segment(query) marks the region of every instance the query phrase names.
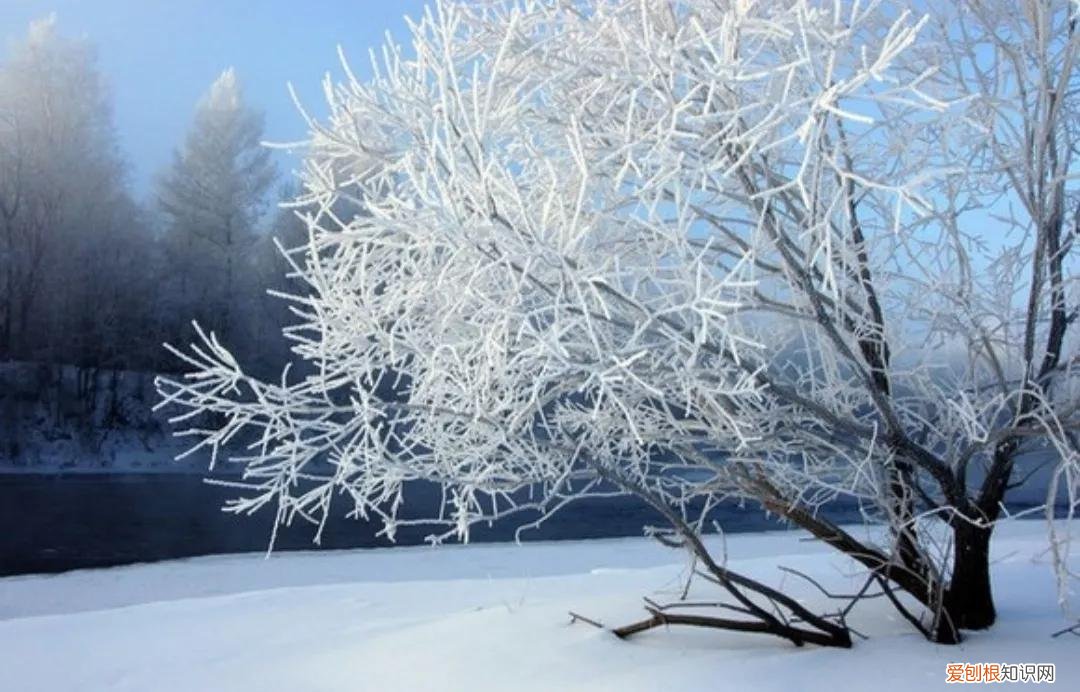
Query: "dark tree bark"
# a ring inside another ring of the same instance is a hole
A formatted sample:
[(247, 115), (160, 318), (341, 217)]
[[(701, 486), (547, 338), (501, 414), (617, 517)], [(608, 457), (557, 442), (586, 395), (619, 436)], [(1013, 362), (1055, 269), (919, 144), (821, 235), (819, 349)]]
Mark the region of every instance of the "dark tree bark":
[(991, 585), (989, 554), (992, 526), (978, 526), (959, 519), (954, 529), (954, 563), (952, 575), (944, 597), (943, 610), (946, 617), (954, 628), (959, 629), (978, 630), (988, 628), (995, 623), (996, 615)]

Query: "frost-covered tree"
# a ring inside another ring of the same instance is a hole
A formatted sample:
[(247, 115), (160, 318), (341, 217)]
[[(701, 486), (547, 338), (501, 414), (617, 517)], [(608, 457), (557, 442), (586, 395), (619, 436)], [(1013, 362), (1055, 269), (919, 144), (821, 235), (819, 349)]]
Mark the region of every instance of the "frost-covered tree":
[(249, 358), (245, 362), (252, 372), (271, 374), (280, 369), (282, 362), (288, 362), (290, 342), (282, 328), (293, 323), (290, 303), (280, 299), (281, 294), (293, 295), (305, 292), (303, 282), (296, 276), (290, 262), (302, 259), (306, 247), (307, 227), (303, 220), (289, 204), (300, 189), (295, 185), (286, 185), (277, 195), (282, 204), (269, 219), (267, 228), (260, 234), (253, 249), (250, 281), (252, 292), (246, 317), (251, 325), (247, 348), (242, 352)]
[(0, 64), (0, 357), (99, 365), (111, 359), (121, 331), (130, 340), (132, 330), (119, 327), (120, 320), (140, 318), (139, 305), (128, 303), (120, 310), (105, 309), (109, 296), (134, 294), (145, 262), (135, 260), (151, 241), (124, 186), (122, 163), (115, 144), (108, 89), (98, 69), (94, 49), (87, 41), (62, 36), (53, 17), (32, 23), (25, 38), (13, 45)]
[(169, 221), (166, 237), (168, 264), (174, 280), (170, 289), (168, 313), (181, 316), (181, 324), (198, 312), (199, 317), (232, 338), (244, 333), (244, 298), (250, 293), (246, 279), (252, 275), (250, 257), (256, 242), (256, 225), (265, 208), (266, 195), (277, 175), (269, 150), (262, 146), (263, 115), (246, 103), (236, 71), (229, 67), (216, 79), (196, 107), (193, 124), (183, 145), (176, 151), (172, 165), (163, 173), (158, 184), (158, 200)]
[[(1021, 480), (1016, 459), (1036, 450), (1052, 469), (1047, 506), (1063, 499), (1071, 516), (1078, 492), (1076, 353), (1068, 329), (1076, 314), (1071, 239), (1075, 232), (1076, 22), (1069, 2), (1031, 0), (1018, 12), (979, 2), (949, 6), (923, 18), (889, 2), (740, 2), (595, 0), (587, 3), (524, 1), (437, 4), (412, 28), (415, 56), (388, 44), (369, 81), (353, 78), (327, 89), (330, 117), (313, 122), (300, 196), (310, 238), (297, 268), (307, 291), (295, 300), (294, 352), (311, 370), (271, 382), (252, 378), (213, 334), (179, 354), (193, 370), (184, 378), (159, 380), (164, 404), (181, 406), (177, 423), (213, 411), (220, 425), (187, 431), (214, 452), (239, 434), (251, 440), (237, 512), (274, 505), (281, 523), (300, 517), (320, 524), (334, 507), (384, 522), (387, 536), (409, 520), (398, 515), (411, 480), (442, 484), (444, 501), (430, 518), (434, 538), (467, 537), (470, 524), (533, 509), (549, 514), (576, 497), (616, 492), (636, 494), (662, 513), (708, 577), (729, 592), (740, 619), (714, 618), (708, 624), (778, 634), (799, 643), (849, 644), (842, 620), (808, 613), (784, 595), (725, 569), (699, 540), (715, 503), (732, 498), (754, 501), (851, 557), (916, 628), (935, 641), (950, 642), (995, 620), (987, 545), (1005, 499)], [(889, 528), (871, 539), (845, 532), (819, 510), (838, 502), (856, 502), (866, 518)], [(1051, 534), (1060, 569), (1067, 568), (1065, 536)], [(679, 622), (675, 614), (658, 612), (652, 622)]]

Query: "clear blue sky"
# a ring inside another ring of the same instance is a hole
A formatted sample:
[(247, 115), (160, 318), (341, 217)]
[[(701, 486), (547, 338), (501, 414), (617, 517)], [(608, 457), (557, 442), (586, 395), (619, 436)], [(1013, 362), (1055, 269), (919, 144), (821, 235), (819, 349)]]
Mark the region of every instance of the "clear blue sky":
[(404, 15), (417, 17), (426, 3), (422, 0), (0, 0), (0, 55), (6, 55), (10, 42), (22, 38), (30, 21), (56, 12), (61, 34), (88, 38), (98, 47), (100, 66), (112, 89), (118, 138), (130, 167), (132, 187), (140, 198), (150, 191), (154, 175), (171, 160), (172, 151), (182, 139), (199, 96), (225, 67), (236, 67), (249, 101), (266, 112), (267, 139), (292, 142), (303, 136), (305, 129), (289, 98), (286, 83), (291, 81), (311, 112), (321, 112), (321, 79), (327, 71), (340, 75), (335, 48), (342, 45), (357, 76), (369, 75), (368, 49), (380, 46), (388, 30), (399, 40), (407, 38)]

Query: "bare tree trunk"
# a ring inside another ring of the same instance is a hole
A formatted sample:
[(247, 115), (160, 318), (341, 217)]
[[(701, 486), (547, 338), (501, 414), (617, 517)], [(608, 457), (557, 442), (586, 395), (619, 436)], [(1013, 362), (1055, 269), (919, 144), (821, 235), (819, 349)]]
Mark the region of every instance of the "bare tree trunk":
[(9, 270), (9, 278), (7, 282), (7, 289), (5, 292), (3, 310), (3, 320), (0, 324), (0, 356), (7, 358), (12, 357), (12, 321), (13, 303), (12, 299), (13, 287), (10, 278), (10, 267)]
[(944, 596), (943, 611), (954, 628), (976, 630), (988, 628), (995, 623), (996, 615), (991, 586), (989, 552), (993, 526), (979, 526), (958, 518), (954, 531), (954, 563), (952, 575)]
[(6, 221), (6, 241), (4, 250), (0, 257), (5, 264), (4, 271), (4, 284), (3, 303), (0, 307), (0, 315), (2, 315), (2, 322), (0, 322), (0, 355), (10, 358), (12, 347), (11, 340), (13, 313), (14, 275), (15, 268), (14, 249), (14, 243), (10, 227), (11, 221)]
[(991, 586), (989, 554), (991, 537), (1014, 467), (1013, 458), (1017, 448), (1016, 439), (1012, 438), (1005, 441), (996, 448), (990, 470), (980, 489), (979, 500), (975, 505), (972, 520), (957, 517), (954, 524), (953, 573), (945, 597), (944, 608), (959, 629), (987, 629), (995, 623), (996, 615)]

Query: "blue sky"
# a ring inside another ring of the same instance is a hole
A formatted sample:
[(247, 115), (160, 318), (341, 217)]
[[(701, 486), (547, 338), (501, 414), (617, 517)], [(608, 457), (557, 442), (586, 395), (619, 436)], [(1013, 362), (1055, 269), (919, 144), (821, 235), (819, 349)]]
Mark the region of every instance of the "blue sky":
[(249, 101), (266, 112), (266, 138), (277, 141), (294, 141), (304, 135), (304, 126), (289, 98), (286, 83), (292, 81), (307, 108), (320, 113), (322, 76), (328, 71), (339, 75), (336, 48), (340, 43), (359, 77), (370, 73), (368, 50), (381, 44), (387, 30), (400, 40), (407, 36), (404, 15), (418, 16), (426, 3), (421, 0), (0, 0), (0, 39), (4, 55), (12, 41), (22, 38), (30, 21), (56, 12), (61, 34), (88, 38), (98, 47), (100, 66), (111, 87), (119, 142), (129, 164), (133, 189), (141, 198), (151, 191), (155, 173), (170, 162), (173, 150), (185, 134), (197, 99), (225, 67), (236, 67)]

